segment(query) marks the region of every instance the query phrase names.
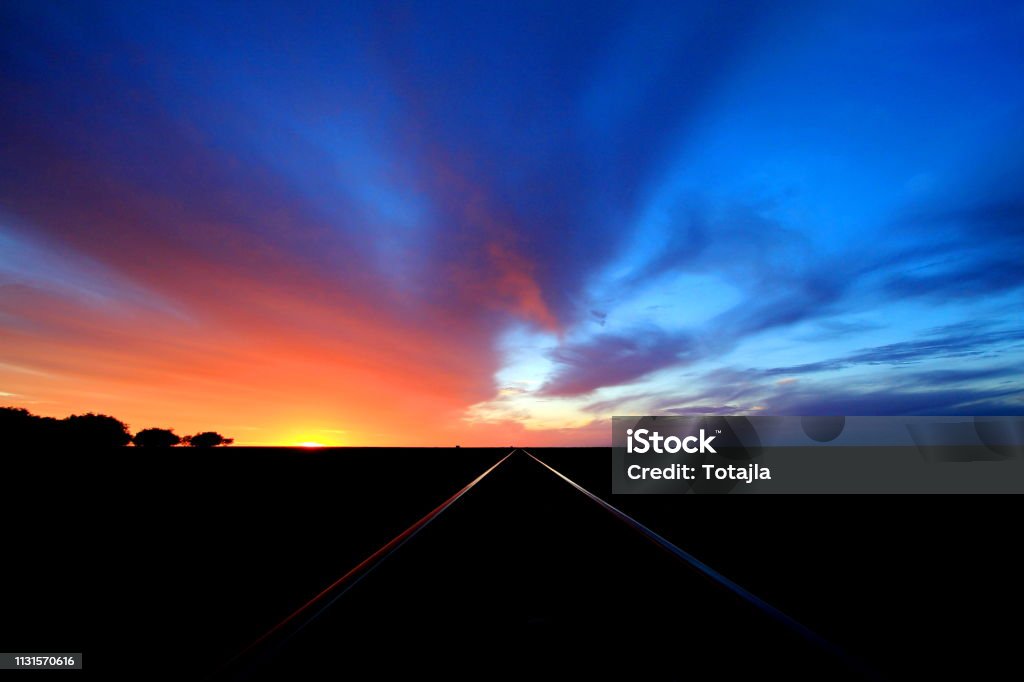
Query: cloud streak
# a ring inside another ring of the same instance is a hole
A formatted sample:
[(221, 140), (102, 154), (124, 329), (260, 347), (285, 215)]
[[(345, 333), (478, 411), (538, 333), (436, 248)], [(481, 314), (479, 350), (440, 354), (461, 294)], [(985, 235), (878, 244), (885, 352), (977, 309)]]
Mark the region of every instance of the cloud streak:
[(283, 2), (217, 8), (185, 1), (172, 8), (7, 2), (0, 11), (0, 396), (48, 405), (56, 416), (93, 409), (115, 412), (142, 428), (158, 417), (188, 432), (212, 415), (261, 442), (316, 440), (310, 432), (374, 444), (504, 443), (521, 435), (559, 444), (600, 437), (599, 421), (616, 409), (695, 412), (705, 410), (1022, 410), (1002, 369), (1021, 359), (1023, 139), (1019, 14), (1000, 6), (829, 7), (813, 4), (636, 3), (531, 5), (315, 3), (300, 11)]

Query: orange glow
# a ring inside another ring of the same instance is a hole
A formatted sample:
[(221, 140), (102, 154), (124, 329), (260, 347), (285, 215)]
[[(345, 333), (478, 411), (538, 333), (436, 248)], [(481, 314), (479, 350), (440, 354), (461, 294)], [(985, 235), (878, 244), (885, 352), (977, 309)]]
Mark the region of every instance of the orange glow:
[[(501, 362), (494, 345), (495, 317), (523, 320), (554, 332), (559, 326), (533, 276), (529, 261), (508, 244), (514, 226), (477, 205), (472, 214), (490, 243), (484, 267), (474, 269), (455, 262), (441, 281), (429, 282), (440, 294), (430, 307), (391, 287), (364, 263), (338, 256), (344, 267), (320, 267), (261, 240), (232, 223), (219, 223), (191, 212), (195, 207), (137, 193), (120, 179), (70, 164), (50, 169), (49, 182), (61, 186), (95, 186), (93, 193), (109, 192), (119, 197), (117, 215), (92, 210), (90, 202), (47, 205), (46, 222), (92, 225), (92, 230), (66, 235), (53, 257), (66, 270), (79, 262), (62, 260), (68, 252), (81, 259), (83, 281), (118, 285), (101, 296), (57, 284), (9, 287), (0, 301), (0, 316), (30, 322), (0, 326), (0, 403), (55, 417), (87, 412), (106, 413), (125, 421), (133, 432), (152, 426), (172, 427), (181, 435), (214, 429), (241, 445), (290, 445), (309, 441), (330, 446), (473, 446), (511, 443), (597, 444), (605, 435), (529, 432), (518, 422), (486, 423), (466, 420), (472, 406), (495, 397), (494, 375)], [(204, 242), (229, 246), (231, 259), (172, 238), (172, 232), (135, 230), (155, 215), (175, 225), (195, 225)], [(160, 255), (150, 259), (134, 258), (139, 253)]]
[[(419, 327), (395, 316), (362, 309), (358, 301), (335, 306), (264, 290), (254, 283), (241, 287), (248, 295), (234, 295), (234, 305), (222, 308), (216, 296), (193, 301), (192, 319), (181, 320), (160, 311), (142, 309), (82, 311), (73, 301), (36, 291), (16, 292), (6, 297), (0, 311), (30, 312), (38, 327), (0, 328), (0, 404), (24, 407), (37, 414), (59, 417), (92, 411), (116, 416), (134, 431), (153, 426), (168, 426), (183, 434), (215, 429), (240, 445), (283, 445), (308, 441), (331, 445), (415, 446), (490, 445), (524, 441), (520, 424), (472, 424), (464, 420), (468, 407), (494, 396), (493, 373), (497, 365), (490, 340), (455, 317), (418, 321)], [(52, 333), (38, 334), (38, 328), (52, 328)]]

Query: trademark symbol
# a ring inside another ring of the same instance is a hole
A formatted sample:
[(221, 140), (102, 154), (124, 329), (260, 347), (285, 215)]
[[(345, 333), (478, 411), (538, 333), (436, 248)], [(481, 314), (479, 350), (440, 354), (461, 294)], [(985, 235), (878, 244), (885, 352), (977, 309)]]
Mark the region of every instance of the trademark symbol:
[(716, 429), (716, 434), (720, 435), (722, 434), (722, 430), (718, 429)]

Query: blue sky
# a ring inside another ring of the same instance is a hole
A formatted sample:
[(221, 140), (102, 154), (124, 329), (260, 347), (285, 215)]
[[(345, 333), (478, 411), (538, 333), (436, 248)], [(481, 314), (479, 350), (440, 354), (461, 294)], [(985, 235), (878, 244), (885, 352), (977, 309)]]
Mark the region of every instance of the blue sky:
[(537, 443), (603, 442), (611, 414), (1024, 414), (1024, 40), (1024, 3), (691, 3), (279, 3), (6, 3), (0, 11), (0, 397), (45, 413), (106, 408), (145, 423), (161, 416), (183, 426), (216, 413), (246, 442), (278, 442), (314, 432), (351, 434), (351, 442), (392, 443), (390, 428), (420, 442), (446, 442), (464, 431), (484, 442), (518, 434)]

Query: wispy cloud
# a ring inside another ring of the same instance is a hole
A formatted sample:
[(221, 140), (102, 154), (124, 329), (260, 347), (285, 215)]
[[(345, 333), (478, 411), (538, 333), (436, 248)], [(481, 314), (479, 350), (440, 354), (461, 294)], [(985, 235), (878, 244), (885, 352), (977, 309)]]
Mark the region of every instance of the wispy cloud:
[(202, 427), (210, 417), (261, 425), (261, 439), (326, 426), (367, 442), (453, 443), (466, 428), (482, 443), (528, 432), (560, 443), (599, 434), (599, 421), (614, 411), (1021, 410), (1011, 370), (1021, 357), (1023, 138), (1019, 11), (1007, 6), (901, 6), (880, 17), (872, 7), (813, 4), (632, 3), (624, 5), (422, 4), (320, 3), (309, 13), (285, 3), (211, 8), (200, 2), (116, 12), (69, 3), (5, 2), (0, 16), (0, 381), (8, 392), (50, 402), (55, 410), (107, 409), (139, 425), (168, 416), (181, 431)]

